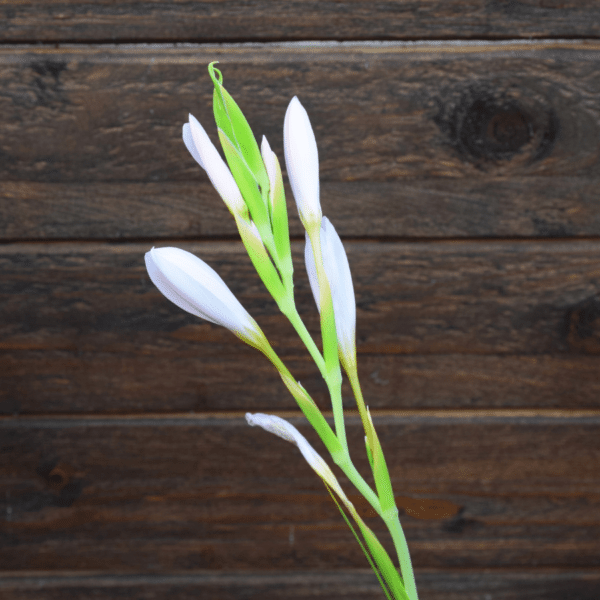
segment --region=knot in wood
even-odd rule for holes
[[[68,466],[66,469],[64,465],[58,465],[52,469],[48,475],[48,484],[53,488],[60,490],[66,485],[67,485],[70,479],[70,475],[68,472]]]
[[[447,136],[452,146],[470,162],[482,167],[509,162],[518,155],[520,164],[526,164],[542,159],[548,155],[553,148],[558,132],[558,120],[548,100],[528,89],[496,89],[488,82],[481,82],[466,89],[457,88],[448,90],[438,101],[439,112],[433,119]]]
[[[494,161],[509,159],[521,150],[531,140],[533,128],[531,119],[527,113],[515,103],[508,101],[501,101],[488,97],[481,97],[464,107],[464,116],[459,124],[458,135],[463,147],[475,158],[481,158]]]
[[[586,354],[600,354],[600,298],[596,297],[592,297],[571,308],[567,313],[566,318],[566,334],[568,346],[572,350]]]

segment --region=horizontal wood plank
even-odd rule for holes
[[[416,3],[410,0],[402,0],[392,3],[362,0],[323,1],[305,0],[301,3],[290,0],[258,0],[250,4],[239,0],[192,2],[176,0],[167,3],[150,0],[128,0],[116,5],[109,0],[89,2],[70,2],[63,0],[40,0],[35,3],[5,0],[0,11],[0,39],[7,41],[194,41],[230,41],[381,39],[400,39],[554,37],[599,36],[600,9],[594,0],[500,0],[492,2],[481,0],[432,0]]]
[[[220,60],[227,88],[240,103],[258,137],[264,133],[282,160],[282,120],[291,97],[297,94],[309,112],[319,145],[323,209],[346,235],[361,237],[595,237],[600,235],[600,167],[600,45],[595,42],[562,42],[463,44],[288,44],[176,47],[5,48],[0,50],[0,221],[1,240],[203,238],[236,235],[234,224],[203,171],[192,161],[181,140],[181,127],[190,111],[198,117],[215,140],[210,80],[204,67],[212,60]],[[292,236],[303,234],[288,190]]]
[[[0,419],[0,508],[3,515],[0,560],[4,572],[47,570],[130,572],[183,572],[196,569],[319,570],[362,567],[364,558],[320,481],[293,446],[263,431],[248,427],[242,418],[195,417],[183,415],[170,418],[72,419]],[[582,418],[464,417],[459,416],[374,417],[385,453],[414,562],[416,568],[598,568],[600,541],[599,416]],[[357,469],[366,474],[362,429],[356,417],[348,419],[348,438]],[[390,545],[378,520],[341,477],[341,481],[372,526]],[[322,446],[300,417],[291,419],[318,449]]]
[[[598,407],[600,376],[600,244],[596,242],[458,242],[378,243],[345,242],[353,275],[358,310],[357,343],[361,375],[369,403],[380,408],[427,407]],[[24,413],[241,410],[251,400],[264,409],[292,408],[294,403],[269,362],[225,329],[191,316],[167,301],[150,282],[142,259],[151,244],[35,243],[0,246],[0,295],[4,317],[0,326],[3,380],[0,403],[3,414]],[[321,406],[329,406],[328,396],[314,364],[291,326],[280,313],[259,280],[240,242],[213,243],[175,244],[197,254],[215,268],[263,328],[279,354]],[[318,315],[301,260],[304,245],[294,242],[296,304],[310,331],[318,335]],[[351,390],[343,388],[350,405]]]
[[[272,365],[257,353],[245,352],[236,338],[221,342],[228,334],[207,337],[207,325],[184,330],[196,337],[186,344],[157,333],[153,347],[149,339],[140,343],[144,349],[139,351],[49,350],[27,351],[14,346],[12,350],[0,350],[3,378],[0,394],[0,414],[10,415],[38,413],[100,413],[192,411],[244,410],[250,405],[259,410],[292,409],[297,406]],[[599,406],[600,387],[598,356],[506,355],[500,356],[453,354],[360,354],[358,366],[363,392],[371,408],[404,409],[469,408],[559,408],[582,409]],[[329,394],[312,360],[286,351],[285,363],[324,410],[330,405]],[[344,381],[342,391],[345,407],[356,408],[350,386]],[[220,339],[219,346],[210,344],[209,339]]]
[[[162,598],[173,600],[237,600],[241,597],[258,598],[266,600],[309,600],[321,598],[328,600],[356,600],[383,598],[383,594],[372,572],[356,569],[349,572],[322,573],[313,571],[296,573],[242,574],[214,574],[102,576],[72,576],[59,574],[36,577],[8,577],[0,582],[4,600],[77,600],[93,596],[94,600],[110,600],[121,596],[139,600],[156,600]],[[583,600],[595,600],[600,586],[600,577],[597,573],[581,571],[562,572],[516,571],[488,572],[464,572],[450,573],[442,571],[417,569],[415,573],[420,596],[429,600],[524,600],[563,600],[568,597]]]

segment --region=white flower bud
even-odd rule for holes
[[[312,447],[306,439],[293,425],[281,418],[274,415],[270,415],[259,413],[254,414],[246,413],[246,419],[249,425],[254,426],[259,426],[267,431],[276,435],[296,445],[299,449],[311,468],[324,480],[327,485],[335,491],[347,506],[354,508],[342,490],[333,472],[324,460]]]
[[[187,312],[229,329],[245,341],[255,344],[264,340],[264,335],[254,320],[243,307],[217,273],[203,261],[191,253],[178,248],[167,247],[158,249],[152,248],[145,256],[146,267],[151,280],[165,297]]]
[[[319,196],[319,171],[318,152],[315,137],[307,113],[296,96],[291,101],[286,112],[284,126],[284,150],[288,176],[302,223],[307,230],[321,222],[322,215]]]
[[[231,213],[235,215],[247,215],[247,208],[241,193],[229,168],[199,122],[190,113],[189,118],[189,124],[183,124],[183,141],[193,157],[206,172],[215,188],[224,201]]]
[[[321,228],[321,248],[325,273],[331,290],[338,344],[342,358],[351,361],[355,354],[356,308],[355,298],[351,274],[347,256],[340,238],[335,229],[327,217],[323,217]],[[307,233],[305,251],[305,261],[311,287],[317,306],[320,312],[320,293],[312,247]]]

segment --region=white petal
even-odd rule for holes
[[[261,153],[263,161],[269,177],[270,187],[274,187],[276,172],[274,158],[274,154],[271,149],[265,136],[263,135],[261,145]]]
[[[165,296],[179,307],[186,311],[249,337],[257,332],[257,325],[216,272],[203,261],[194,255],[178,248],[154,248],[145,255],[147,269],[152,281]]]
[[[284,147],[286,164],[288,176],[297,205],[301,219],[305,226],[309,223],[320,222],[322,216],[319,195],[319,173],[318,152],[314,133],[307,114],[297,97],[294,97],[290,103],[286,112],[284,126]]]
[[[188,123],[184,123],[182,131],[182,137],[187,149],[196,161],[202,168],[206,170],[203,163],[200,155],[195,145],[191,132],[190,126]]]
[[[296,444],[296,438],[301,435],[295,427],[283,419],[274,415],[268,415],[260,413],[250,414],[252,413],[246,413],[245,417],[250,426],[257,426],[261,427],[267,431],[276,435],[284,439],[289,442]]]
[[[261,155],[268,175],[270,188],[270,195],[271,207],[273,204],[273,196],[276,185],[277,171],[274,152],[271,149],[265,136],[263,136],[261,146]]]
[[[249,425],[254,426],[259,426],[266,430],[296,445],[300,450],[306,460],[314,471],[326,481],[329,486],[336,490],[341,497],[343,494],[335,476],[328,465],[296,428],[288,422],[278,416],[258,413],[256,414],[246,413],[246,419]]]
[[[228,167],[215,147],[199,122],[190,113],[189,118],[189,125],[193,143],[200,158],[200,163],[205,169],[213,185],[232,213],[238,213],[243,212],[247,209],[239,189]]]
[[[305,234],[305,264],[311,288],[315,302],[320,313],[321,309],[320,304],[320,291],[317,274],[315,261],[311,243],[307,232]]]
[[[346,253],[340,238],[335,229],[327,217],[323,217],[321,238],[325,247],[323,251],[325,269],[330,286],[334,310],[338,343],[343,351],[354,347],[355,341],[356,317],[356,305],[351,273]]]

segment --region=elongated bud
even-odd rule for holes
[[[146,267],[151,280],[165,297],[187,312],[229,329],[244,341],[259,349],[266,340],[258,325],[242,306],[217,273],[203,261],[191,253],[178,248],[167,247],[158,249],[152,248],[145,256]]]
[[[324,460],[312,447],[306,439],[293,425],[281,418],[274,415],[270,415],[259,413],[254,414],[246,413],[246,419],[249,425],[254,426],[259,426],[268,431],[296,445],[310,466],[325,482],[330,487],[335,490],[344,503],[349,507],[354,508],[342,490],[333,472]]]
[[[189,123],[183,125],[183,141],[195,160],[204,168],[212,183],[232,214],[247,218],[248,210],[238,187],[229,168],[211,141],[206,132],[196,118],[189,114]]]
[[[284,126],[284,147],[287,172],[302,223],[307,231],[312,231],[315,227],[319,227],[322,217],[319,195],[319,171],[318,152],[314,133],[307,113],[296,96],[290,103],[286,112]]]
[[[290,281],[293,273],[290,243],[288,217],[281,170],[277,157],[271,149],[265,136],[262,137],[261,152],[269,179],[269,210],[275,246],[277,253],[277,266],[279,270]]]
[[[340,359],[347,371],[356,361],[356,347],[355,343],[356,321],[356,305],[351,273],[346,253],[340,238],[335,229],[327,217],[323,217],[321,228],[321,243],[324,268],[331,291]],[[320,292],[312,246],[306,234],[305,259],[308,274],[311,287],[317,306],[320,312]]]

